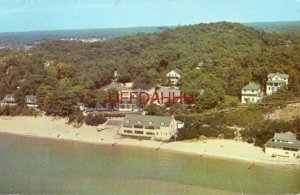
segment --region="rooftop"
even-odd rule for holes
[[[4,98],[15,98],[15,94],[5,94]]]
[[[182,73],[182,71],[180,69],[176,68],[170,71],[172,71],[176,72],[176,73],[181,75]]]
[[[37,100],[36,96],[32,95],[26,95],[25,98],[26,102],[29,103],[27,102],[33,103],[37,103]]]
[[[283,79],[288,79],[289,77],[289,75],[288,74],[284,74],[280,73],[276,72],[278,73],[270,73],[268,74],[268,78],[274,78],[272,77],[277,76]]]
[[[147,91],[155,87],[154,85],[148,84],[143,84],[138,86],[137,87],[136,85],[135,90],[139,91],[140,90],[147,90]]]
[[[160,92],[162,92],[164,96],[168,96],[170,92],[171,94],[171,96],[173,96],[173,92],[176,97],[179,96],[180,96],[181,92],[179,88],[177,87],[168,87],[162,86],[160,87],[159,87],[157,91]]]
[[[172,117],[170,116],[162,116],[144,115],[130,114],[126,114],[124,120],[123,124],[126,125],[138,125],[138,124],[146,126],[154,126],[158,127],[162,126],[169,126],[172,120]],[[163,125],[162,124],[163,122]]]
[[[112,89],[116,89],[118,91],[126,90],[128,88],[126,87],[121,83],[114,81],[112,82],[111,83],[107,85],[102,87],[100,90],[102,90],[106,91]]]
[[[275,135],[274,135],[273,139],[280,140],[284,140],[293,142],[297,141],[296,135],[293,133],[289,131],[290,132],[281,133],[283,132],[279,133],[275,133]]]
[[[288,148],[292,148],[300,150],[300,141],[296,140],[296,142],[292,143],[294,144],[283,142],[274,142],[273,139],[269,139],[267,143],[266,144],[267,147],[277,147],[284,148],[282,147]]]
[[[256,90],[260,89],[260,85],[253,82],[250,82],[250,83],[243,87],[242,90]]]

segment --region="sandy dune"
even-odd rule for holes
[[[30,117],[0,117],[0,133],[8,133],[29,136],[33,136],[63,140],[69,140],[99,144],[109,144],[115,147],[119,145],[123,145],[145,147],[152,148],[156,150],[169,150],[187,153],[195,155],[210,156],[221,158],[227,158],[252,162],[282,164],[295,164],[300,165],[300,159],[272,158],[266,155],[260,148],[244,142],[232,140],[209,139],[204,141],[163,143],[149,140],[140,140],[120,137],[117,133],[118,129],[117,127],[110,127],[98,133],[95,127],[83,125],[81,128],[76,128],[71,125],[66,124],[66,120],[65,119],[43,116],[38,118]],[[103,128],[108,127],[104,124],[97,127],[98,128]]]

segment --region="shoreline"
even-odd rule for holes
[[[71,142],[78,142],[86,144],[107,145],[113,147],[123,146],[130,147],[151,149],[158,151],[162,150],[163,151],[195,156],[228,160],[236,160],[256,164],[289,165],[300,166],[300,159],[290,159],[284,158],[280,159],[267,156],[262,150],[263,149],[241,141],[216,139],[209,139],[202,141],[180,141],[167,143],[149,140],[141,140],[129,138],[124,138],[118,135],[116,127],[109,127],[109,129],[101,132],[97,132],[96,128],[106,127],[105,124],[97,126],[88,126],[84,125],[80,128],[76,128],[71,125],[67,125],[64,118],[58,119],[46,116],[38,117],[37,118],[24,116],[6,118],[0,116],[0,134],[14,135],[19,136]]]

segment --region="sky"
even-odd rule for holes
[[[143,26],[157,26],[182,25],[212,22],[222,21],[241,22],[241,23],[250,22],[283,21],[293,21],[300,20],[300,0],[0,0],[0,32],[11,32],[41,30],[76,29],[101,28],[113,28]]]

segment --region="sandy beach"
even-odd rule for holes
[[[124,138],[117,134],[118,127],[112,126],[107,126],[106,124],[100,125],[98,127],[83,125],[79,128],[76,128],[71,125],[68,125],[66,119],[60,118],[55,118],[46,116],[38,117],[31,117],[19,116],[17,117],[0,117],[0,133],[6,133],[27,136],[31,136],[61,140],[77,141],[96,144],[109,144],[113,147],[120,145],[142,147],[152,148],[155,150],[168,150],[176,152],[181,152],[187,154],[214,157],[247,161],[253,163],[262,163],[283,165],[290,164],[300,165],[300,159],[278,158],[280,157],[273,158],[265,154],[262,150],[262,148],[254,146],[245,142],[232,140],[214,139],[208,139],[204,141],[180,141],[168,143],[164,143],[156,141],[146,140],[140,140],[128,138]],[[95,128],[107,128],[99,133]],[[113,119],[116,120],[123,120],[121,119]]]

